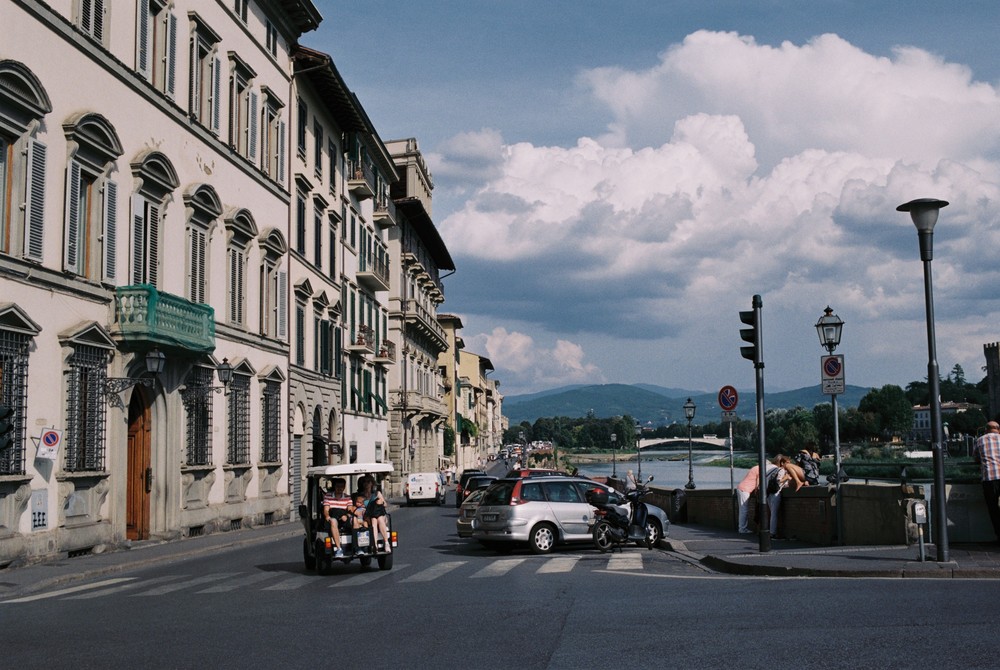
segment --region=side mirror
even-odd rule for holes
[[[646,481],[648,482],[646,483],[653,481],[654,477],[653,475],[650,475]]]

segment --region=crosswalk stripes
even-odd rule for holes
[[[367,572],[340,580],[335,581],[335,583],[331,584],[330,588],[338,588],[360,586],[388,576],[393,572],[383,571],[377,572]],[[394,572],[397,572],[410,566],[406,564],[396,566]]]
[[[643,565],[642,554],[638,553],[631,553],[627,554],[619,553],[610,558],[607,567],[608,570],[616,570],[620,571],[633,570],[643,570]]]
[[[91,584],[86,584],[62,589],[55,591],[4,601],[4,603],[23,603],[43,599],[50,598],[95,588],[99,588],[111,584],[131,581],[135,578],[114,578]]]
[[[547,560],[536,572],[536,574],[549,574],[571,572],[580,558],[579,556],[569,556],[567,557],[558,557]]]
[[[504,575],[527,560],[526,558],[513,558],[509,559],[498,559],[493,562],[472,575],[472,578],[481,578],[496,577]]]
[[[271,591],[294,590],[313,582],[326,579],[325,577],[317,575],[299,575],[293,577],[287,578],[276,584],[265,587],[263,590]]]
[[[176,582],[163,585],[151,590],[133,594],[133,597],[149,597],[162,595],[194,586],[237,575],[241,573],[214,573],[180,582]]]
[[[468,561],[449,561],[440,563],[415,574],[400,581],[404,582],[422,582],[431,581],[465,564]]]
[[[221,584],[198,591],[198,593],[218,593],[232,591],[245,586],[249,586],[261,582],[276,578],[275,573],[269,572],[261,572],[234,579],[228,580]]]
[[[188,575],[167,575],[167,576],[152,578],[141,581],[131,581],[124,583],[95,590],[87,591],[65,598],[65,600],[77,600],[90,599],[107,596],[129,590],[149,587],[151,585],[184,578]]]

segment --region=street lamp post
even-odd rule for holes
[[[610,439],[612,452],[613,462],[613,470],[612,477],[616,479],[616,449],[615,445],[617,437],[615,433],[610,433]]]
[[[835,484],[836,522],[838,543],[842,545],[844,541],[843,510],[841,491],[842,478],[841,473],[841,456],[839,436],[839,420],[838,393],[831,393],[833,417],[834,439],[835,471],[832,479],[827,479]],[[844,323],[837,315],[833,314],[833,310],[828,305],[824,312],[815,325],[821,344],[832,356],[834,351],[840,342]]]
[[[934,526],[938,562],[949,562],[949,552],[947,528],[947,512],[943,453],[939,371],[937,363],[931,262],[933,257],[933,230],[938,218],[939,210],[950,203],[930,198],[921,198],[899,205],[897,211],[909,212],[918,233],[921,260],[923,264],[926,322],[928,349],[928,375],[931,432],[930,439],[933,458],[934,481],[933,494],[936,517]]]
[[[689,397],[683,407],[683,408],[688,427],[688,441],[689,479],[684,489],[692,490],[696,488],[693,477],[692,442],[691,423],[695,416],[696,410],[696,406]]]

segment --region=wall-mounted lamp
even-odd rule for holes
[[[152,377],[138,377],[134,378],[128,377],[107,377],[104,382],[104,395],[109,404],[120,409],[124,410],[125,406],[119,394],[125,390],[139,384],[148,387],[152,387],[154,379],[162,372],[165,366],[165,355],[155,347],[147,353],[145,357],[146,372],[150,373]]]
[[[224,358],[223,362],[216,367],[216,372],[218,379],[222,386],[214,386],[210,384],[189,383],[185,387],[182,394],[188,397],[195,395],[199,397],[205,397],[214,392],[228,394],[228,386],[232,378],[233,370],[232,365],[228,363],[228,358]]]

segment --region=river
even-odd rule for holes
[[[687,460],[659,460],[668,457],[676,458],[677,452],[643,452],[641,471],[643,478],[654,475],[652,486],[667,489],[684,488],[688,481],[689,470]],[[692,478],[697,489],[730,489],[730,467],[698,465],[699,460],[711,460],[725,458],[728,463],[728,454],[718,453],[710,454],[695,454]],[[638,474],[640,468],[634,455],[627,461],[619,460],[616,466],[611,463],[582,463],[579,467],[580,473],[589,476],[611,476],[614,468],[620,477],[624,476],[629,469]],[[733,482],[737,485],[749,470],[737,467],[733,471]]]

